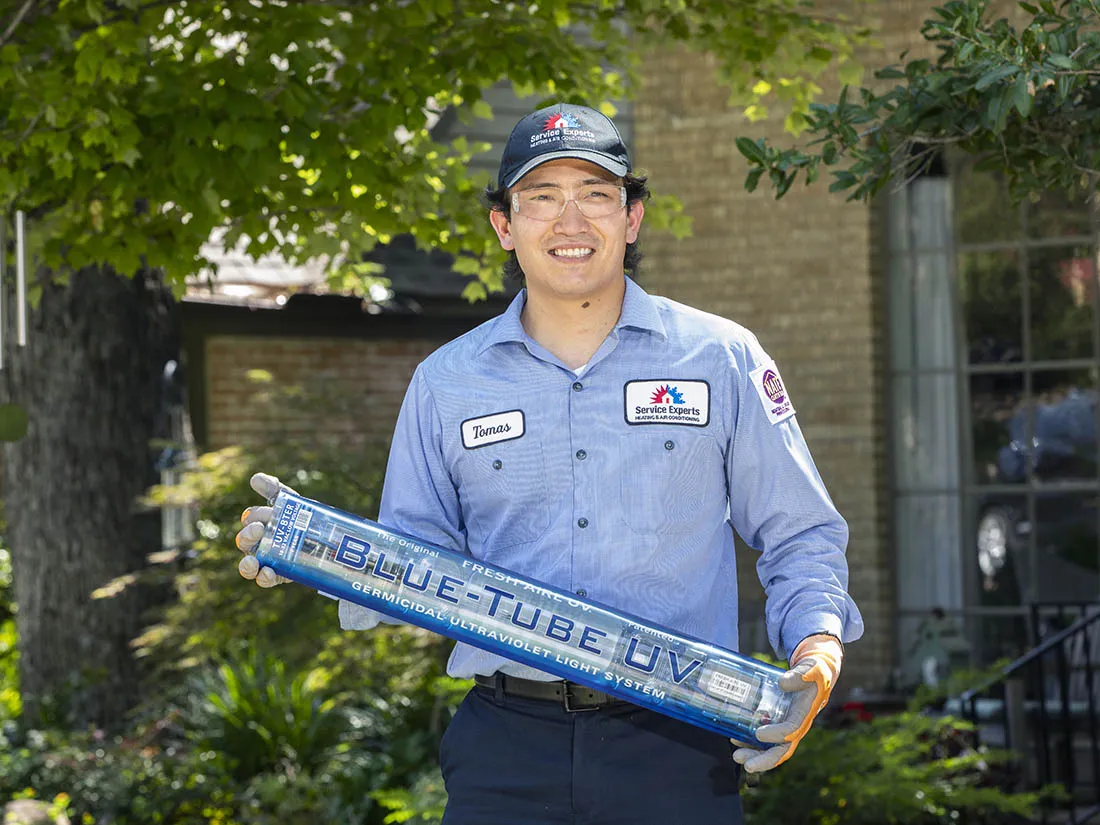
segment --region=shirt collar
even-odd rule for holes
[[[654,333],[663,340],[667,340],[668,336],[665,326],[653,298],[630,278],[626,278],[626,286],[622,310],[616,329],[630,328],[642,330]]]
[[[626,278],[626,285],[622,309],[616,329],[630,328],[652,332],[662,339],[667,340],[667,332],[653,299],[630,278]],[[524,287],[516,296],[487,335],[478,351],[479,356],[494,345],[510,342],[526,343],[531,340],[522,326],[521,315],[527,296],[527,291]]]

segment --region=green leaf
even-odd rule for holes
[[[863,67],[859,64],[853,61],[848,61],[838,66],[838,78],[842,85],[858,86],[861,83],[863,75]]]
[[[735,142],[736,146],[740,153],[750,161],[754,163],[762,164],[766,162],[766,156],[762,147],[758,142],[746,137],[738,137]]]
[[[1009,87],[992,96],[987,104],[986,113],[986,123],[995,134],[1003,133],[1009,109],[1012,104],[1012,99],[1014,92],[1013,88]]]
[[[995,83],[1015,75],[1021,70],[1017,65],[1004,65],[982,75],[975,84],[974,88],[978,91],[983,91]]]
[[[477,275],[481,268],[481,264],[479,260],[473,257],[463,255],[458,257],[453,263],[452,268],[456,273],[467,275]]]
[[[490,105],[486,101],[479,99],[471,107],[473,115],[478,118],[487,120],[491,120],[493,116],[492,109]]]
[[[1033,97],[1029,88],[1030,82],[1030,77],[1026,74],[1020,74],[1015,84],[1013,94],[1013,103],[1020,115],[1026,118],[1030,113],[1033,103]]]
[[[850,172],[841,170],[834,172],[834,180],[829,187],[829,192],[838,192],[851,187],[857,183],[857,177]]]
[[[1077,70],[1078,67],[1074,60],[1065,55],[1055,53],[1047,56],[1047,62],[1060,69],[1071,71]]]
[[[744,185],[745,190],[749,192],[755,191],[765,170],[763,167],[757,167],[749,172],[746,177]]]
[[[487,297],[487,291],[485,286],[479,280],[472,280],[465,285],[462,292],[462,297],[471,303],[483,300]]]

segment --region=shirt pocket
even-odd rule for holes
[[[623,521],[634,531],[645,534],[679,532],[692,529],[710,498],[726,491],[721,479],[722,457],[717,441],[710,436],[688,431],[665,431],[657,433],[641,433],[634,431],[623,434],[620,440],[620,460],[622,468],[630,468],[621,476],[620,491]]]
[[[547,532],[550,522],[550,509],[547,496],[545,465],[541,442],[529,437],[517,439],[464,451],[459,460],[460,483],[459,494],[468,528],[474,535],[471,544],[484,548],[479,557],[492,560],[497,551],[538,540]]]

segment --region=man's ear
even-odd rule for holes
[[[503,211],[495,209],[490,211],[489,218],[492,225],[497,235],[502,248],[507,251],[512,251],[515,247],[510,231],[510,221]]]
[[[639,200],[628,206],[628,215],[626,239],[628,243],[632,243],[637,240],[645,210],[643,202]]]

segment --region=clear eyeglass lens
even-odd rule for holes
[[[563,214],[567,204],[571,201],[575,202],[584,217],[593,218],[606,217],[622,209],[626,203],[626,187],[608,184],[585,186],[568,196],[562,189],[550,188],[531,189],[513,193],[512,198],[513,211],[535,220],[547,221],[556,219]]]

